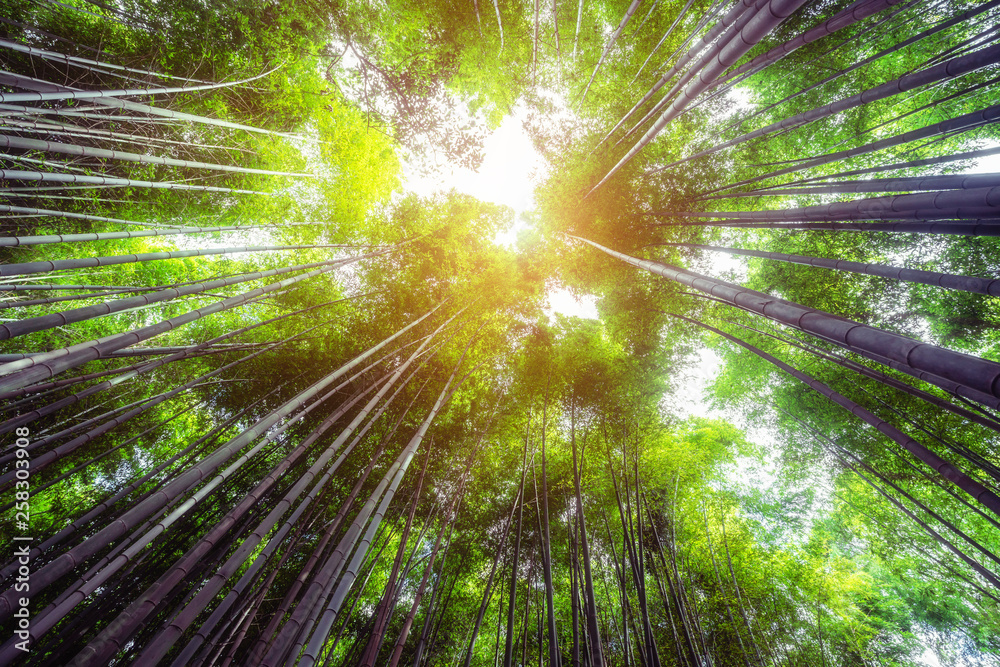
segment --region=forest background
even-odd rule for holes
[[[327,3],[2,0],[0,10],[1,397],[0,502],[4,504],[0,664],[644,665],[990,665],[1000,663],[1000,487],[996,294],[1000,294],[1000,176],[988,166],[997,149],[998,2],[609,0]],[[531,209],[521,212],[453,190],[416,194],[407,185],[483,164],[487,136],[516,119],[541,160]],[[561,316],[546,305],[559,289],[596,302],[596,317]],[[693,416],[691,378],[709,357],[719,370]]]

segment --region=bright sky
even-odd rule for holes
[[[967,170],[966,173],[989,173],[1000,172],[1000,155],[992,155],[979,159],[974,167]],[[994,147],[991,145],[986,147]]]
[[[551,320],[555,313],[589,319],[598,319],[597,306],[597,297],[590,295],[586,295],[580,298],[575,297],[570,290],[563,288],[549,290],[548,295],[549,306],[545,311]]]
[[[521,215],[534,208],[534,187],[547,173],[547,165],[543,157],[536,151],[523,127],[524,111],[518,108],[514,114],[508,115],[499,127],[484,141],[484,160],[478,172],[451,166],[442,167],[438,172],[429,176],[417,174],[415,169],[406,174],[405,188],[426,197],[438,191],[454,189],[473,196],[481,200],[508,206],[514,211],[515,224],[512,228],[497,235],[495,240],[498,244],[513,246],[519,231],[527,226]],[[548,294],[549,307],[544,311],[551,319],[555,313],[584,318],[597,319],[596,298],[591,296],[576,298],[567,288],[551,289]]]
[[[534,207],[533,193],[536,179],[544,177],[547,167],[544,159],[534,148],[522,125],[524,112],[519,108],[515,113],[506,117],[500,127],[484,141],[485,157],[478,172],[447,165],[442,167],[437,173],[427,176],[416,174],[414,170],[406,175],[406,188],[424,196],[443,190],[455,189],[482,200],[509,206],[514,210],[517,221],[521,226],[520,215]]]

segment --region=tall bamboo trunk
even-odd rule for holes
[[[992,124],[1000,120],[1000,104],[993,105],[919,128],[881,139],[853,148],[829,153],[797,161],[793,166],[765,173],[705,192],[707,194],[744,186],[749,184],[795,172],[906,144],[911,142],[974,129]],[[914,162],[909,166],[920,166],[928,162]]]
[[[635,75],[631,82],[634,84],[648,63],[658,51],[662,45],[672,33],[681,20],[686,16],[687,12],[693,3],[693,0],[688,0],[684,6],[676,16],[673,22],[663,36],[652,50]],[[627,117],[619,122],[605,138],[618,129]],[[646,19],[652,14],[651,10]]]
[[[470,667],[477,637],[487,609],[493,594],[493,583],[500,560],[499,554],[504,552],[507,545],[507,538],[513,522],[514,514],[518,507],[523,506],[523,481],[521,487],[515,497],[501,537],[497,552],[497,557],[493,559],[493,564],[484,586],[483,598],[478,611],[471,635],[464,662],[464,667]]]
[[[352,264],[367,256],[359,256],[340,260],[333,260],[247,273],[231,277],[151,292],[143,295],[106,301],[102,303],[35,317],[25,318],[17,321],[0,324],[0,341],[64,325],[80,322],[166,301],[170,301],[184,296],[203,294],[207,291],[290,273],[323,267],[338,268]]]
[[[294,449],[179,560],[139,597],[103,632],[78,655],[74,662],[81,665],[94,664],[108,659],[124,645],[125,641],[156,607],[159,600],[181,582],[196,564],[221,542],[232,541],[241,533],[233,527],[247,516],[252,508],[268,494],[280,478],[308,449],[317,438],[355,403],[365,396],[360,392],[353,400],[344,405],[307,439]],[[139,658],[142,663],[154,664],[159,661],[180,635],[249,556],[277,521],[291,507],[291,499],[298,495],[313,479],[315,472],[304,476],[232,556],[174,621],[144,649]],[[120,566],[114,561],[93,579],[105,580],[110,572]],[[148,539],[133,545],[130,551],[134,552]],[[328,450],[324,464],[334,453]],[[169,525],[168,518],[161,526]]]
[[[333,591],[332,596],[316,622],[310,639],[297,663],[307,667],[311,667],[318,660],[331,626],[348,591],[353,584],[360,564],[385,511],[410,463],[431,424],[452,394],[449,390],[468,351],[475,338],[471,338],[432,408],[402,453],[395,470],[389,469],[394,475],[392,483],[386,491],[378,510],[374,514],[365,535],[359,543],[354,556],[344,572],[344,576]],[[293,657],[298,655],[297,645],[305,640],[305,627],[299,635],[299,640],[289,653]],[[450,318],[438,330],[450,323]],[[358,525],[357,518],[354,525]]]
[[[323,267],[258,288],[160,322],[125,333],[118,334],[36,356],[21,363],[15,362],[0,366],[0,372],[5,371],[11,373],[0,380],[0,392],[14,390],[49,379],[55,375],[115,351],[135,344],[212,314],[240,306],[262,295],[279,291],[297,283],[331,271],[335,266]],[[17,368],[24,368],[12,373]]]
[[[609,39],[601,55],[598,60],[578,103],[578,109],[582,104],[594,80],[604,61],[618,39],[620,35],[631,19],[641,2],[641,0],[632,0],[624,15],[615,31]]]
[[[944,21],[938,23],[915,35],[896,43],[892,46],[868,57],[857,61],[847,67],[832,74],[808,86],[799,89],[779,101],[764,106],[752,112],[749,116],[741,120],[745,122],[822,86],[838,79],[866,65],[881,59],[942,31],[964,22],[981,14],[989,11],[1000,5],[1000,0],[990,0]],[[732,125],[723,129],[731,129]]]
[[[682,243],[671,243],[666,245],[685,247],[737,255],[756,257],[777,261],[804,265],[875,276],[957,290],[994,296],[1000,296],[1000,280],[958,275],[929,271],[902,268],[879,264],[784,254],[772,252]]]
[[[589,649],[589,663],[591,667],[603,667],[604,663],[594,590],[591,566],[591,557],[587,535],[581,488],[581,463],[578,459],[575,432],[575,398],[571,406],[571,442],[573,459],[576,508],[579,522],[580,542],[584,580],[584,585],[587,629]]]
[[[709,294],[726,302],[749,310],[797,329],[813,334],[870,358],[891,359],[918,372],[927,372],[929,381],[938,376],[983,394],[1000,398],[1000,364],[920,342],[798,304],[670,266],[625,255],[578,237],[572,237],[589,244],[625,262]]]
[[[428,447],[425,457],[425,461],[418,480],[417,487],[403,531],[399,539],[399,544],[390,575],[383,591],[383,595],[376,609],[375,622],[359,663],[363,667],[372,667],[382,645],[384,631],[388,623],[389,615],[396,596],[397,582],[410,531],[422,490],[431,448]]]
[[[953,465],[908,436],[892,425],[879,418],[853,401],[820,382],[744,341],[701,322],[679,315],[673,316],[690,322],[715,333],[761,357],[828,398],[836,404],[855,415],[895,442],[907,451],[977,500],[995,514],[1000,515],[1000,497]]]
[[[713,88],[726,83],[748,72],[756,72],[782,59],[796,50],[814,41],[848,27],[885,9],[899,3],[904,0],[876,0],[856,2],[821,24],[770,50],[754,58],[745,64],[732,70],[712,83]]]
[[[588,195],[599,188],[633,158],[659,134],[661,130],[713,82],[721,74],[801,6],[806,0],[759,0],[754,9],[761,10],[745,14],[746,20],[742,25],[739,20],[735,24],[743,26],[738,35],[732,35],[732,29],[727,33],[730,37],[725,43],[709,51],[696,66],[691,67],[690,76],[681,80],[677,88],[690,81],[658,119],[643,136],[627,153],[590,191]],[[669,92],[665,99],[672,96]]]
[[[965,174],[858,180],[846,181],[808,182],[798,185],[775,186],[763,189],[741,192],[736,192],[723,196],[710,196],[703,199],[715,199],[751,196],[761,196],[811,194],[858,193],[916,191],[955,189],[970,189],[1000,185],[1000,173],[988,173],[986,174]]]
[[[527,456],[530,439],[530,430],[531,414],[529,410],[528,420],[526,425],[524,451],[522,459],[522,474],[518,493],[521,499],[518,510],[517,526],[515,532],[515,539],[512,557],[511,576],[508,598],[507,618],[505,638],[505,644],[502,667],[512,667],[513,649],[514,619],[517,595],[517,588],[524,508],[523,495],[527,471]]]
[[[805,344],[804,342],[780,336],[729,320],[722,320],[803,350],[818,358],[830,361],[844,368],[858,373],[922,400],[930,404],[953,413],[965,419],[995,431],[1000,431],[1000,423],[989,417],[968,410],[930,393],[916,388],[883,373],[879,373],[861,364],[843,357],[830,354],[819,348]],[[1000,482],[1000,470],[989,473]],[[977,465],[982,466],[983,461],[976,461]]]
[[[951,79],[993,65],[1000,60],[1000,45],[994,45],[925,69],[914,73],[904,75],[894,80],[852,96],[794,115],[696,153],[663,168],[668,168],[676,164],[708,155],[733,146],[780,131],[815,121],[875,101],[888,98],[920,87]]]
[[[546,613],[549,641],[549,655],[550,665],[559,665],[558,636],[555,615],[554,593],[551,556],[551,539],[549,527],[548,498],[548,481],[546,443],[547,425],[547,409],[549,386],[551,371],[546,386],[546,392],[543,404],[543,415],[541,429],[541,479],[542,483],[541,500],[541,525],[540,536],[543,578],[546,594]]]
[[[132,178],[120,178],[113,176],[106,176],[75,174],[63,174],[45,171],[30,171],[23,169],[0,169],[0,181],[35,181],[41,183],[67,183],[122,188],[147,188],[151,190],[168,190],[200,192],[219,192],[227,194],[271,196],[271,193],[260,190],[244,190],[237,188],[225,188],[212,185],[191,185],[184,183],[173,183],[166,181],[145,181]],[[4,204],[5,208],[14,209],[11,205]]]
[[[371,411],[400,376],[394,373],[377,395],[372,399],[332,443],[321,453],[310,467],[298,480],[214,577],[204,585],[182,614],[178,616],[164,632],[165,637],[149,643],[140,659],[149,651],[148,660],[154,664],[179,637],[181,632],[193,622],[200,610],[244,562],[296,499],[328,463],[361,422],[367,419],[367,423],[351,440],[349,444],[318,480],[310,492],[281,527],[278,534],[289,531],[301,513],[337,472],[339,467],[413,377],[412,373],[379,408],[373,415]],[[342,417],[353,404],[361,400],[368,392],[360,392],[357,397],[334,412],[301,443],[298,449],[305,451]],[[263,562],[262,557],[281,542],[276,535],[270,539],[262,554],[255,559],[248,571],[233,590],[237,593],[252,579],[251,572]],[[235,599],[232,590],[198,632],[200,636],[218,622]],[[175,661],[179,665],[185,665],[199,644],[192,640]]]
[[[273,171],[194,161],[146,155],[117,150],[111,150],[63,143],[0,135],[0,149],[13,149],[54,153],[87,158],[119,160],[142,164],[151,164],[191,169],[202,169],[232,173],[293,177],[300,178],[311,178],[312,174]],[[0,176],[0,178],[18,178],[12,177]]]
[[[457,494],[453,500],[449,513],[451,517],[451,521],[443,521],[434,544],[422,578],[414,595],[410,610],[404,622],[388,663],[389,667],[396,667],[398,664],[428,582],[430,578],[446,527],[453,527],[456,516],[454,508],[461,494]],[[422,653],[422,647],[426,643],[422,641],[416,652],[415,667],[419,664]],[[431,615],[430,607],[427,611],[427,619],[429,622]]]
[[[675,215],[682,218],[717,217],[732,220],[793,221],[879,220],[993,218],[1000,216],[1000,186],[962,190],[951,190],[926,192],[878,197],[828,204],[785,209],[756,211],[710,212],[679,211]]]
[[[754,0],[741,0],[701,38],[692,45],[689,50],[670,67],[634,107],[620,119],[612,129],[597,145],[594,150],[606,141],[632,116],[642,107],[667,83],[706,47],[710,44],[739,18],[745,12],[755,5]],[[636,124],[625,136],[629,136],[637,127],[645,123],[661,105],[659,102],[650,113]],[[701,23],[692,34],[692,36],[700,29]]]
[[[79,545],[33,573],[32,582],[35,591],[43,590],[84,560],[89,558],[120,538],[131,528],[166,504],[172,498],[219,468],[236,453],[324,389],[379,350],[420,323],[434,312],[435,308],[342,366],[297,395],[213,452],[196,466],[186,471],[158,493],[127,511],[116,521],[111,523]],[[16,607],[17,592],[11,589],[0,595],[0,616],[7,619]]]

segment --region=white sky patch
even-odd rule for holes
[[[727,120],[740,111],[747,110],[753,111],[755,108],[751,103],[750,97],[748,93],[745,89],[739,87],[735,87],[726,92],[726,99],[731,103],[727,110],[726,116]]]
[[[428,196],[436,192],[454,189],[483,201],[509,206],[516,214],[513,228],[497,235],[494,241],[500,245],[514,246],[518,232],[526,226],[521,214],[534,209],[534,187],[545,174],[546,164],[543,158],[535,149],[523,128],[524,108],[517,108],[513,114],[506,117],[500,126],[484,142],[484,160],[478,172],[445,164],[435,174],[423,175],[411,171],[405,175],[404,187],[422,196]]]
[[[925,638],[921,638],[924,644],[925,649],[923,653],[920,657],[921,662],[929,667],[942,667],[942,664],[937,656],[931,648],[927,646],[927,641]]]
[[[698,360],[696,364],[685,370],[682,377],[684,390],[665,396],[667,410],[683,419],[693,416],[715,417],[726,418],[722,414],[709,408],[703,398],[706,387],[717,375],[721,367],[721,358],[712,350],[708,348],[703,348],[697,352]]]
[[[695,417],[718,419],[729,422],[742,430],[748,441],[761,448],[763,458],[739,456],[726,472],[727,483],[740,489],[756,489],[761,490],[773,488],[778,478],[778,438],[775,424],[769,421],[748,423],[740,412],[734,409],[717,409],[708,402],[706,394],[709,384],[715,380],[723,366],[722,357],[712,349],[706,347],[696,351],[697,361],[692,365],[682,370],[680,388],[663,396],[661,407],[664,411],[680,419]]]
[[[704,272],[714,277],[733,278],[741,283],[747,280],[747,269],[745,257],[714,251],[705,251],[699,265]]]
[[[1000,155],[991,155],[979,159],[974,167],[963,173],[989,173],[1000,172]],[[988,146],[984,148],[992,148],[996,146]]]
[[[551,289],[547,292],[548,307],[544,311],[550,320],[557,314],[585,319],[598,319],[597,302],[596,296],[590,295],[579,297],[575,296],[569,289],[563,288]]]

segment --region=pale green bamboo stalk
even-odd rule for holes
[[[69,243],[112,240],[199,233],[255,231],[274,226],[272,225],[229,225],[231,226],[179,227],[172,229],[155,229],[151,230],[70,234],[25,236],[0,237],[0,247],[14,247],[38,245],[57,243]],[[59,286],[23,286],[7,287],[0,285],[0,290],[51,289],[63,289]],[[324,247],[360,247],[344,244],[329,244]],[[315,223],[293,223],[293,225],[309,225]],[[290,225],[280,225],[285,227]]]
[[[152,164],[197,169],[204,169],[235,173],[293,177],[305,177],[314,178],[311,174],[254,169],[234,166],[145,155],[124,151],[103,149],[76,145],[0,135],[0,148],[13,148],[23,150],[35,150],[90,158],[119,160],[144,164]]]
[[[4,47],[16,52],[77,66],[83,67],[92,66],[132,73],[179,80],[197,83],[210,83],[210,82],[173,75],[128,67],[111,63],[74,56],[67,55],[18,43],[10,40],[0,38],[0,47]]]
[[[36,102],[78,100],[86,100],[132,96],[148,96],[164,94],[180,94],[231,87],[251,82],[269,75],[280,68],[273,68],[265,72],[248,78],[227,83],[211,83],[192,86],[170,87],[156,87],[106,90],[63,90],[50,92],[0,93],[0,102]],[[56,84],[48,84],[62,88],[67,88]]]
[[[89,184],[107,187],[132,187],[181,191],[190,191],[213,192],[231,194],[248,194],[266,196],[275,196],[270,192],[210,186],[184,184],[167,181],[156,182],[106,176],[100,176],[17,170],[0,169],[0,181],[12,180],[80,184]],[[0,145],[4,138],[0,137]]]
[[[156,137],[82,127],[68,123],[62,123],[33,120],[23,118],[19,119],[7,114],[0,113],[0,124],[11,127],[15,127],[24,132],[30,132],[46,134],[61,134],[77,137],[91,137],[111,139],[150,146],[159,145],[168,145],[237,151],[247,154],[253,154],[253,150],[231,146],[212,144],[193,144],[189,142]]]
[[[145,253],[48,261],[17,263],[0,265],[0,276],[23,275],[84,268],[101,267],[149,261],[252,252],[302,250],[327,248],[331,247],[338,248],[342,246],[334,244],[307,244],[303,245],[276,245],[242,246],[223,248],[195,249],[189,250]]]

